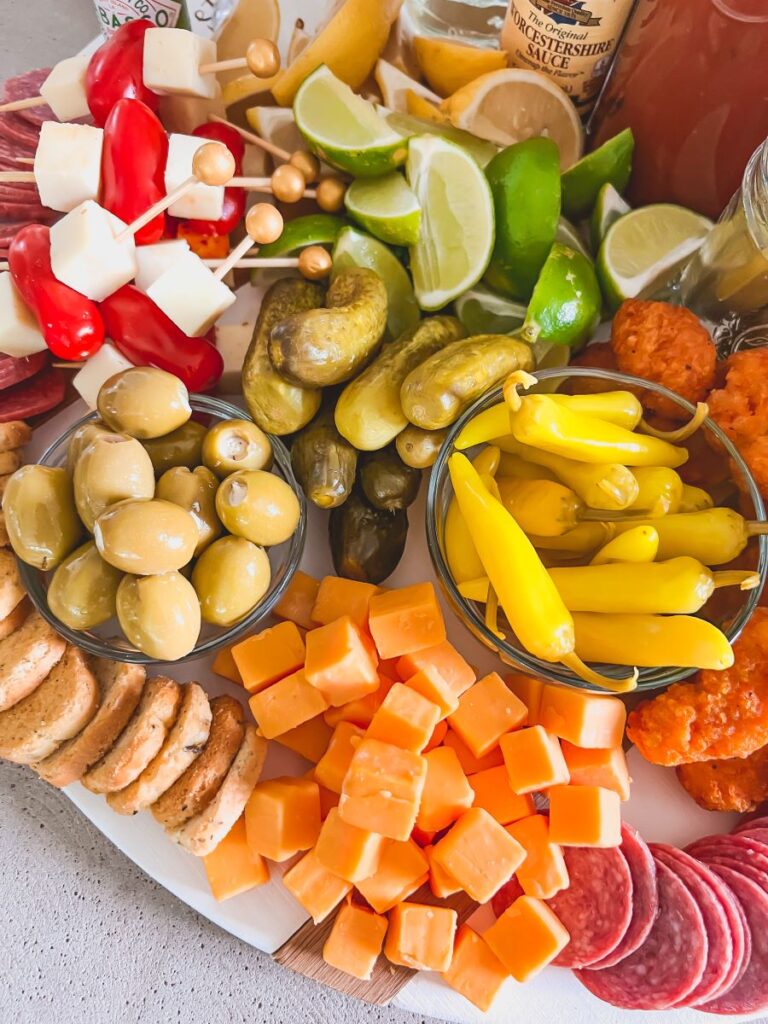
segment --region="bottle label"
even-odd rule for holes
[[[510,0],[501,38],[502,47],[508,51],[512,66],[532,69],[544,73],[564,89],[582,113],[586,113],[595,101],[632,8],[634,0]]]
[[[128,21],[143,19],[148,19],[159,27],[175,27],[186,28],[190,27],[185,8],[184,0],[96,0],[95,5],[97,15],[104,33],[109,34]]]

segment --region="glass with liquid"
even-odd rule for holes
[[[499,0],[406,0],[406,10],[412,22],[416,34],[426,34],[461,37],[474,45],[498,46],[498,41],[506,10],[506,3]]]

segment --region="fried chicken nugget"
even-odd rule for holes
[[[702,670],[689,682],[674,684],[665,692],[633,709],[628,719],[627,734],[647,760],[656,764],[669,766],[734,757],[743,758],[768,744],[768,608],[758,608],[734,647],[735,662],[731,668],[723,671]]]
[[[715,760],[678,766],[676,770],[680,783],[697,803],[706,810],[717,811],[733,811],[742,813],[754,810],[768,798],[768,745],[743,758],[736,757],[723,760]]]
[[[570,361],[570,365],[596,369],[618,370],[616,359],[609,342],[597,342],[589,345]],[[617,386],[613,381],[603,381],[587,378],[574,378],[565,389],[574,393],[587,394],[600,393],[615,390]]]
[[[707,399],[711,416],[732,441],[743,451],[743,446],[768,434],[768,348],[757,348],[732,354],[725,362],[725,382],[723,387],[713,390]]]
[[[748,441],[737,441],[737,448],[748,467],[754,479],[763,498],[768,498],[768,434]],[[747,493],[746,481],[743,475],[737,471],[736,467],[731,461],[731,476],[743,494]]]
[[[709,333],[691,310],[661,302],[629,299],[623,303],[613,320],[611,344],[619,370],[665,386],[694,404],[705,399],[715,383],[716,363],[716,348]],[[660,396],[646,393],[643,400],[648,407],[661,415],[681,422],[689,415],[673,402]]]

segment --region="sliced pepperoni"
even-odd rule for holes
[[[66,388],[66,378],[60,369],[49,368],[31,378],[0,393],[0,423],[23,419],[46,412],[60,404],[63,400]]]

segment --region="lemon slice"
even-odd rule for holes
[[[410,89],[405,94],[406,103],[406,109],[408,114],[438,125],[450,125],[450,120],[446,114],[442,112],[440,108],[421,95]]]
[[[510,333],[520,327],[525,319],[527,306],[497,294],[480,283],[455,299],[454,306],[456,315],[469,334]]]
[[[544,135],[555,141],[559,149],[561,170],[565,171],[580,158],[583,148],[583,129],[575,106],[564,91],[542,73],[518,68],[508,68],[485,74],[457,91],[442,104],[454,126],[473,133],[481,138],[506,146],[532,137]]]
[[[437,106],[440,102],[440,97],[421,83],[410,77],[394,65],[383,59],[379,59],[374,72],[374,76],[381,93],[384,105],[391,111],[408,112],[406,95],[408,91]]]
[[[291,153],[305,146],[303,137],[297,126],[292,110],[288,108],[264,106],[255,106],[246,110],[246,117],[250,125],[257,134],[267,141]]]
[[[358,179],[351,184],[345,196],[345,203],[348,214],[374,236],[385,242],[396,245],[415,245],[419,240],[421,217],[421,209],[415,196],[400,173],[393,172],[377,179]]]
[[[242,57],[245,49],[244,42],[262,37],[276,42],[280,27],[280,12],[278,0],[239,0],[219,31],[216,42],[217,60],[222,61]],[[271,86],[271,82],[265,85],[252,75],[244,76],[241,69],[217,72],[218,81],[224,86],[237,79],[242,79],[242,84],[236,91],[240,93],[239,98],[263,91]],[[246,82],[250,79],[251,93],[246,92]]]
[[[416,295],[422,310],[438,310],[475,285],[484,273],[492,254],[495,236],[493,202],[488,181],[476,162],[465,150],[438,136],[426,135],[411,139],[406,174],[422,210],[421,238],[410,250],[411,267]]]
[[[413,39],[414,53],[419,66],[425,78],[434,91],[443,97],[449,96],[461,88],[487,73],[507,67],[507,55],[505,51],[475,47],[434,36],[418,36]]]

